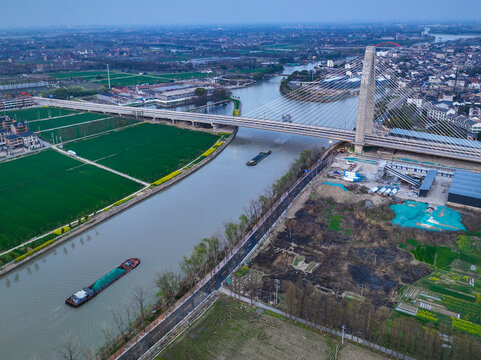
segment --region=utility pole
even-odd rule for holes
[[[275,283],[275,287],[276,291],[275,296],[275,303],[277,306],[278,302],[278,291],[280,287],[280,281],[279,279],[275,279],[274,281]]]
[[[344,342],[345,330],[345,326],[347,325],[342,325],[342,337],[341,344],[345,343]]]

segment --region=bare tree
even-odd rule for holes
[[[99,359],[99,358],[94,350],[94,348],[93,347],[89,347],[88,349],[83,352],[83,358],[86,360],[95,360]]]
[[[80,352],[76,343],[74,342],[72,338],[70,338],[60,346],[57,351],[58,356],[62,359],[67,360],[75,360],[79,359],[80,355]]]
[[[258,200],[252,199],[251,198],[248,205],[245,209],[245,213],[251,223],[253,223],[257,221],[260,215],[261,211],[261,205]]]
[[[119,332],[119,336],[123,338],[124,342],[128,340],[128,335],[130,328],[130,322],[125,318],[124,317],[124,312],[122,309],[118,309],[118,311],[112,311],[113,319],[116,325]],[[125,313],[129,314],[131,310],[129,310]],[[126,306],[128,310],[128,308],[130,307]]]
[[[145,322],[145,318],[147,305],[147,298],[148,294],[147,290],[143,287],[139,285],[137,285],[134,289],[133,301],[139,313],[141,321],[143,324]]]
[[[296,224],[296,219],[294,218],[288,218],[286,219],[285,219],[284,223],[289,234],[289,239],[292,239],[292,233],[294,228]]]
[[[288,313],[290,318],[292,318],[292,315],[297,315],[297,310],[296,312],[297,305],[296,290],[296,286],[293,282],[289,282],[285,294],[285,306],[286,310]]]
[[[111,330],[107,327],[105,323],[102,326],[102,332],[104,336],[105,344],[107,344],[107,346],[112,346],[112,342],[113,342],[115,338]]]

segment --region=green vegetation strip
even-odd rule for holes
[[[47,150],[36,154],[0,164],[0,201],[3,205],[0,209],[0,251],[5,251],[43,233],[73,221],[84,215],[104,207],[140,189],[142,185],[91,165],[87,165],[51,150]]]
[[[161,124],[143,124],[108,133],[94,138],[76,141],[67,145],[67,149],[75,151],[78,155],[139,179],[149,182],[153,182],[183,167],[199,156],[207,149],[218,140],[218,136],[204,132],[188,130]]]
[[[139,122],[139,120],[113,117],[86,123],[75,124],[64,128],[44,131],[39,135],[44,140],[56,143],[70,141],[112,130],[131,125]]]
[[[62,109],[49,107],[34,107],[36,108],[31,108],[19,110],[1,111],[0,112],[1,115],[6,115],[20,122],[37,120],[40,119],[47,119],[51,117],[55,117],[78,113],[74,111]]]
[[[91,113],[81,113],[83,114],[72,115],[60,117],[55,118],[46,120],[30,121],[28,124],[28,129],[33,132],[46,130],[60,127],[64,126],[73,125],[81,123],[100,119],[109,117],[107,115]]]

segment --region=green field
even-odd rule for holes
[[[69,141],[103,132],[138,123],[138,120],[115,117],[111,117],[104,120],[74,125],[63,128],[53,130],[43,131],[40,135],[41,138],[47,141],[56,143]]]
[[[131,86],[143,84],[153,84],[170,82],[170,79],[155,76],[145,75],[141,75],[125,74],[125,77],[111,78],[110,82],[111,86]],[[101,80],[94,80],[94,82],[100,83],[104,85],[108,85],[108,79],[103,79]]]
[[[28,129],[35,132],[40,131],[52,129],[64,126],[73,125],[94,120],[103,119],[108,118],[108,115],[92,113],[81,113],[78,114],[41,120],[36,120],[28,122]]]
[[[78,155],[139,179],[152,182],[163,177],[187,164],[199,156],[216,142],[219,136],[204,132],[188,130],[161,124],[142,124],[136,126],[112,132],[92,138],[69,143],[65,148],[75,151]]]
[[[210,74],[198,72],[183,72],[177,73],[149,74],[143,75],[132,73],[110,72],[110,80],[111,86],[130,86],[142,84],[152,84],[169,82],[175,80],[183,80],[210,77],[216,75],[210,72]],[[104,85],[108,85],[107,71],[74,71],[72,72],[52,73],[48,75],[58,79],[62,79],[75,78],[88,81],[96,82]],[[97,76],[102,76],[102,79],[97,79]]]
[[[5,251],[35,236],[39,235],[77,219],[81,216],[104,207],[140,189],[141,185],[124,178],[90,165],[86,165],[78,161],[62,155],[52,150],[46,150],[37,154],[11,161],[0,163],[0,202],[2,206],[0,210],[0,251]]]
[[[215,73],[211,73],[191,72],[182,72],[180,73],[174,73],[156,74],[153,76],[164,78],[179,80],[184,80],[198,78],[203,78],[215,76]]]
[[[0,115],[6,115],[20,122],[36,120],[41,119],[46,119],[50,117],[54,117],[77,113],[76,111],[49,107],[34,107],[36,108],[31,108],[20,110],[0,111]]]
[[[47,74],[50,76],[58,79],[77,78],[94,78],[99,75],[103,76],[107,76],[107,71],[70,71],[68,72],[53,73]],[[112,71],[110,75],[114,74]]]

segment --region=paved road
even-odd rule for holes
[[[140,118],[162,119],[176,121],[185,121],[194,123],[203,123],[213,125],[220,125],[237,126],[311,136],[354,143],[355,139],[355,131],[351,129],[340,129],[323,126],[315,126],[306,124],[282,122],[275,119],[270,120],[222,115],[204,114],[147,108],[140,108],[125,106],[99,104],[35,97],[34,101],[39,104],[83,111],[91,111]],[[481,147],[480,143],[460,139],[455,143],[446,142],[446,137],[439,136],[428,141],[404,136],[400,137],[387,134],[365,134],[364,145],[375,146],[424,154],[427,153],[437,156],[476,162],[481,162]]]
[[[265,218],[257,228],[244,242],[231,257],[221,264],[219,270],[184,302],[148,333],[117,358],[123,360],[137,360],[144,353],[153,346],[213,291],[219,289],[225,280],[229,275],[245,258],[258,243],[297,196],[305,187],[317,174],[321,170],[331,163],[332,159],[329,157],[318,164],[308,173],[287,193],[273,210]]]

